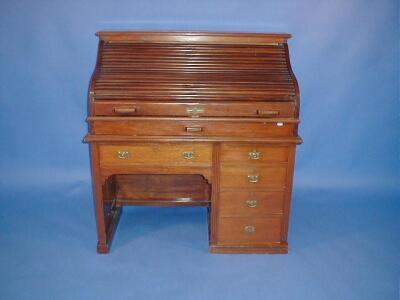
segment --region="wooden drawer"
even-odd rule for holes
[[[221,216],[240,215],[262,215],[274,213],[278,214],[283,212],[284,198],[284,192],[272,192],[243,190],[245,191],[225,191],[220,193],[219,206],[219,212]]]
[[[253,244],[259,244],[275,242],[280,242],[281,238],[281,224],[282,218],[278,216],[272,217],[261,217],[257,218],[241,217],[222,217],[218,219],[218,225],[217,234],[218,244],[230,244],[234,245]]]
[[[137,165],[167,165],[174,166],[178,165],[197,166],[210,166],[212,162],[212,144],[188,143],[170,143],[166,144],[162,143],[142,143],[140,144],[103,145],[99,145],[100,161],[100,165],[122,166]]]
[[[271,166],[272,167],[254,167],[250,165],[221,165],[221,175],[220,182],[221,188],[254,188],[258,189],[267,188],[284,188],[286,179],[286,164]]]
[[[260,117],[264,118],[285,117],[294,117],[295,106],[295,102],[277,102],[269,103],[251,102],[247,103],[229,102],[218,103],[204,102],[195,103],[163,102],[150,102],[114,101],[98,101],[94,103],[94,114],[98,116],[178,116],[223,117],[235,116],[244,117]]]
[[[257,119],[250,121],[245,121],[236,119],[215,119],[211,118],[204,120],[205,118],[181,118],[152,118],[136,117],[132,118],[122,117],[95,117],[87,119],[92,123],[92,130],[93,134],[113,135],[156,136],[190,136],[243,137],[287,137],[294,136],[296,125],[294,120],[287,120],[287,122]]]
[[[288,159],[288,147],[271,146],[263,144],[222,144],[221,149],[220,160],[223,162],[247,162],[251,163],[264,162],[286,162]]]

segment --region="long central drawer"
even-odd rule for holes
[[[142,118],[138,117],[134,118],[118,117],[96,117],[88,119],[92,126],[92,130],[93,134],[113,135],[155,136],[206,136],[255,137],[288,137],[295,136],[296,120],[291,120],[279,121],[255,119],[249,120],[216,119],[210,118],[177,118],[173,119],[169,118]]]
[[[153,165],[158,166],[163,165],[172,166],[176,165],[195,166],[211,166],[212,162],[212,145],[204,143],[168,143],[164,144],[150,143],[137,143],[133,144],[99,145],[100,161],[100,165],[105,166],[119,166],[142,165]]]
[[[224,102],[220,103],[210,102],[187,103],[171,102],[147,102],[117,101],[96,101],[94,104],[94,112],[96,116],[172,116],[183,117],[187,116],[218,117],[260,117],[265,118],[284,117],[294,117],[295,113],[295,102],[272,102],[268,103],[264,102],[251,102],[247,103],[239,102]]]

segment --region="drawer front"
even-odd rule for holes
[[[221,136],[234,137],[287,137],[294,136],[295,124],[291,123],[261,122],[263,121],[246,122],[244,121],[232,121],[227,120],[221,121],[209,120],[205,121],[189,119],[181,120],[183,119],[169,120],[161,119],[140,120],[140,118],[135,118],[135,120],[125,120],[122,118],[112,118],[107,120],[90,120],[92,123],[92,131],[94,134],[117,135],[154,136],[213,136],[217,137]]]
[[[283,212],[284,198],[284,192],[264,192],[243,190],[245,191],[225,191],[220,193],[219,208],[219,212],[221,216],[240,215],[259,215],[275,213],[275,214],[279,214]]]
[[[264,144],[250,144],[246,145],[240,144],[223,144],[221,147],[220,161],[225,162],[247,162],[251,163],[264,162],[286,162],[288,159],[288,147],[280,147],[268,146]]]
[[[247,165],[236,165],[232,166],[228,165],[221,165],[221,175],[220,182],[221,188],[284,188],[286,179],[286,164],[268,167],[261,166],[255,167]]]
[[[110,101],[98,101],[94,103],[95,115],[100,116],[183,116],[195,117],[197,116],[210,117],[227,117],[231,116],[272,118],[279,117],[295,117],[295,104],[291,102],[259,103],[260,102],[240,103],[231,102],[217,103],[187,103],[165,102],[144,102]]]
[[[142,144],[108,145],[99,145],[100,161],[101,165],[121,166],[138,165],[174,165],[201,166],[210,166],[212,162],[212,144],[185,143],[169,144],[144,143]]]
[[[252,218],[244,217],[238,217],[234,218],[230,217],[222,217],[218,219],[218,225],[217,234],[218,244],[230,244],[234,245],[253,244],[259,244],[275,242],[280,242],[281,238],[281,224],[282,218],[277,216],[277,217]]]

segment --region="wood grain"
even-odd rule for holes
[[[250,102],[246,103],[234,102],[225,102],[221,103],[207,102],[188,102],[184,103],[176,102],[144,101],[133,101],[103,100],[94,103],[94,114],[97,116],[138,116],[182,117],[191,117],[194,115],[187,111],[194,108],[202,109],[204,111],[197,114],[197,117],[258,117],[263,118],[278,117],[285,118],[294,117],[295,105],[290,102],[276,102],[270,103]],[[130,112],[120,113],[115,110],[120,108],[130,109]],[[265,112],[278,112],[272,115]]]
[[[108,253],[124,205],[188,206],[199,205],[208,207],[209,225],[209,250],[213,253],[287,253],[289,220],[296,145],[303,142],[298,135],[300,95],[298,83],[291,66],[287,41],[291,36],[286,34],[184,32],[98,32],[99,42],[96,65],[90,81],[88,95],[88,133],[83,141],[91,143],[91,160],[98,239],[98,253]]]
[[[203,167],[211,166],[212,162],[212,144],[206,144],[170,143],[166,144],[152,143],[136,143],[136,144],[106,145],[99,145],[100,161],[101,167],[117,165],[129,166],[133,165],[152,166],[167,166],[171,165],[180,166],[205,166]],[[122,159],[118,157],[118,151],[124,151],[128,153],[128,157]],[[188,159],[184,157],[184,153],[186,153],[189,152],[193,154],[193,158]]]
[[[233,33],[225,32],[227,33],[213,32],[141,32],[119,31],[100,31],[95,34],[101,38],[101,40],[109,42],[120,42],[143,43],[160,43],[171,42],[175,43],[190,44],[194,43],[199,44],[203,43],[206,44],[243,44],[247,45],[252,44],[260,44],[279,43],[286,42],[292,35],[285,33]]]
[[[256,216],[274,214],[282,214],[284,206],[285,194],[284,192],[262,191],[255,191],[248,189],[244,190],[226,191],[220,192],[220,197],[219,212],[220,216],[247,216],[251,217]]]
[[[227,165],[223,164],[221,167],[221,184],[221,188],[244,188],[257,189],[280,188],[284,188],[286,180],[286,164],[279,165],[266,167],[264,166],[242,165]],[[258,175],[258,181],[253,183],[249,181],[248,175]]]
[[[227,143],[222,145],[221,150],[221,162],[239,162],[250,163],[256,165],[265,162],[286,162],[288,159],[288,147],[265,145],[267,144],[248,144],[244,143],[238,144],[231,144]],[[257,156],[251,156],[251,154],[255,155]]]
[[[281,217],[278,216],[274,217],[265,218],[257,217],[237,217],[233,218],[227,217],[221,217],[219,220],[219,225],[217,230],[218,244],[227,245],[227,244],[238,245],[244,245],[249,244],[253,245],[262,244],[270,242],[279,242],[281,238]],[[246,226],[251,226],[256,229],[254,233],[248,233],[244,230]]]
[[[228,136],[233,137],[237,136],[258,137],[268,136],[271,137],[289,137],[294,135],[294,131],[296,127],[294,120],[288,120],[281,125],[283,126],[278,126],[276,121],[267,122],[262,120],[257,119],[248,121],[246,120],[233,120],[229,123],[224,123],[224,120],[208,120],[191,118],[183,119],[167,119],[163,118],[155,119],[145,118],[147,119],[109,118],[98,117],[89,119],[92,125],[94,134],[109,135],[151,136],[154,135],[160,136],[164,135],[169,136]]]
[[[148,175],[116,175],[116,204],[127,205],[152,205],[156,202],[158,206],[164,205],[166,206],[177,205],[181,206],[186,205],[190,206],[197,205],[210,205],[210,185],[201,175],[176,175],[154,174]]]

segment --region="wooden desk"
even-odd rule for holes
[[[299,118],[299,92],[296,79],[291,69],[287,44],[288,34],[212,33],[177,32],[98,32],[100,38],[97,62],[89,87],[89,134],[84,138],[90,145],[98,237],[98,253],[108,253],[124,205],[190,206],[199,205],[209,207],[209,250],[216,253],[288,253],[287,238],[296,144],[303,142],[297,133]]]

